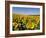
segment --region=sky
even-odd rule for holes
[[[19,14],[31,15],[40,15],[40,8],[32,8],[20,7],[13,7],[12,9],[12,13]]]

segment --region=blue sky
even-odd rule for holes
[[[13,13],[18,14],[22,14],[33,15],[40,15],[40,8],[32,8],[20,7],[13,7],[12,10]]]

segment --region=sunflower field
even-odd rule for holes
[[[38,15],[26,15],[16,14],[12,14],[12,29],[13,31],[24,30],[39,30],[40,28],[40,16]]]

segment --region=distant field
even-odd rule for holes
[[[12,20],[13,18],[12,22],[13,28],[12,29],[13,31],[20,30],[39,30],[40,28],[40,15],[26,15],[16,14],[12,14]]]

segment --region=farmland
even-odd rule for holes
[[[39,30],[40,28],[40,15],[29,15],[17,14],[12,14],[12,27],[13,25],[12,29],[13,31],[24,30]]]

